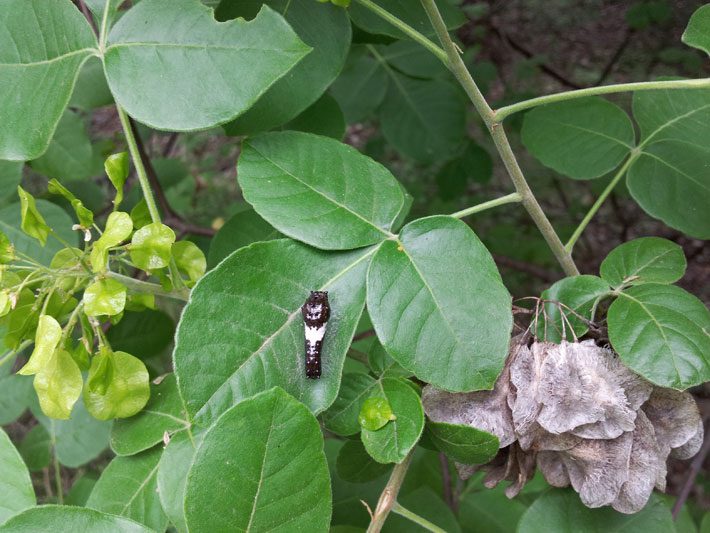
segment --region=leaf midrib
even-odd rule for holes
[[[98,49],[91,47],[93,48],[85,48],[57,56],[49,59],[29,62],[7,63],[0,63],[0,68],[10,67],[21,68],[29,68],[42,65],[47,65],[59,62],[71,57],[79,55],[85,55],[98,54]]]

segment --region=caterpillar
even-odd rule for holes
[[[330,309],[327,291],[311,291],[309,296],[301,309],[304,322],[305,344],[305,363],[306,377],[312,379],[317,379],[321,377],[321,358],[322,346],[328,321],[330,317]]]

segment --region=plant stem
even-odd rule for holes
[[[505,196],[478,204],[452,214],[450,216],[454,218],[460,218],[492,208],[511,203],[522,202],[522,194],[515,192]]]
[[[129,288],[135,290],[136,292],[147,293],[183,301],[188,301],[189,297],[189,293],[186,291],[166,291],[159,285],[152,283],[139,280],[113,272],[107,272],[107,276],[120,282]]]
[[[589,223],[618,183],[626,173],[631,164],[636,160],[640,152],[634,151],[620,169],[597,199],[573,233],[565,245],[565,249],[571,253],[575,244],[586,228]]]
[[[582,97],[623,92],[668,89],[710,88],[710,78],[687,80],[669,80],[629,83],[600,86],[564,92],[533,98],[503,107],[495,111],[495,116],[498,121],[502,121],[507,117],[515,113],[538,106]]]
[[[380,532],[389,513],[396,504],[396,499],[413,456],[414,450],[412,450],[403,461],[395,466],[386,485],[381,494],[376,508],[366,533],[378,533]]]
[[[50,419],[51,433],[51,442],[52,448],[55,483],[57,495],[57,500],[60,505],[64,504],[63,487],[61,476],[61,470],[56,451],[56,436],[54,419]]]
[[[392,509],[393,512],[408,519],[431,532],[438,533],[446,533],[445,530],[437,526],[431,522],[407,509],[402,506],[396,502]]]
[[[446,64],[447,56],[445,51],[425,36],[384,9],[370,0],[355,0],[364,7],[370,10],[383,19],[426,48]]]
[[[116,104],[116,108],[121,122],[124,133],[136,172],[148,209],[152,222],[156,223],[160,223],[161,219],[144,165],[139,152],[134,133],[127,115],[120,105]]]
[[[448,66],[464,89],[476,109],[491,132],[493,140],[516,190],[521,196],[521,202],[542,234],[552,252],[568,276],[578,275],[579,272],[571,256],[564,246],[532,192],[520,168],[503,128],[474,81],[449,35],[448,31],[434,0],[421,0],[423,6],[427,13],[438,36],[448,56]]]

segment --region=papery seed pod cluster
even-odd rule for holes
[[[513,483],[505,490],[509,498],[516,496],[538,467],[550,485],[558,487],[571,486],[578,492],[583,503],[589,507],[611,506],[622,513],[636,513],[644,507],[654,488],[664,491],[666,480],[666,461],[669,455],[681,459],[691,458],[700,449],[703,438],[703,424],[694,400],[689,393],[655,386],[626,368],[611,349],[597,346],[594,341],[550,343],[544,342],[527,342],[521,337],[515,337],[505,367],[492,390],[467,393],[452,393],[426,386],[422,398],[426,413],[434,421],[468,425],[495,434],[500,440],[501,449],[495,459],[483,467],[458,464],[459,474],[465,479],[481,467],[487,474],[484,483],[491,488],[506,479]]]

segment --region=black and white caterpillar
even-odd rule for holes
[[[305,344],[305,366],[307,378],[316,379],[320,378],[321,374],[321,354],[323,341],[325,334],[327,325],[330,315],[330,309],[327,291],[311,291],[310,295],[304,304],[301,309],[304,322]]]

